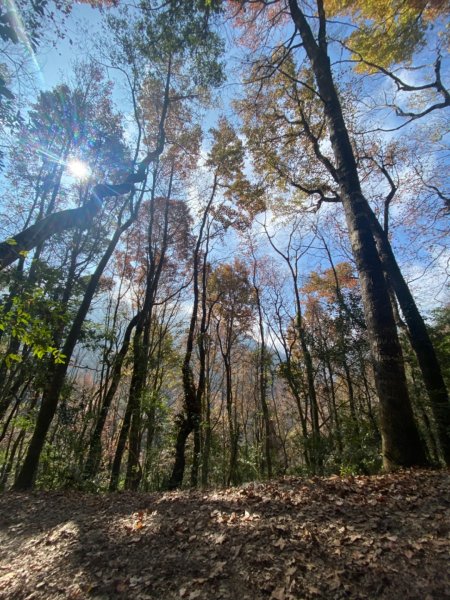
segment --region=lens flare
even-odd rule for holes
[[[25,27],[19,8],[14,0],[5,0],[6,3],[7,15],[6,14],[8,24],[13,28],[18,38],[24,45],[27,49],[36,70],[36,74],[40,80],[41,85],[44,85],[44,79],[41,68],[37,59],[36,54]]]
[[[78,159],[71,159],[67,162],[67,166],[70,174],[74,177],[78,179],[87,179],[90,174],[90,170],[87,164]]]

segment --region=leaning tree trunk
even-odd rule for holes
[[[45,388],[35,427],[24,462],[13,487],[17,490],[25,490],[32,487],[36,475],[40,457],[46,437],[56,411],[60,395],[73,351],[78,340],[82,326],[88,312],[100,279],[122,233],[130,226],[134,219],[134,214],[124,224],[116,229],[105,253],[99,263],[87,286],[84,297],[73,322],[62,350],[65,359],[65,363],[55,365],[53,374]]]
[[[128,351],[132,332],[139,316],[135,315],[129,323],[125,332],[124,337],[120,351],[115,358],[112,371],[111,382],[102,403],[93,432],[90,439],[88,455],[83,470],[83,478],[87,480],[92,479],[97,472],[100,464],[102,449],[101,439],[108,412],[120,382],[123,363]]]
[[[299,31],[306,52],[310,60],[324,109],[336,166],[330,165],[332,174],[339,186],[353,253],[359,275],[365,316],[371,349],[376,387],[380,402],[380,422],[382,437],[383,465],[387,471],[402,466],[422,465],[427,462],[421,440],[414,419],[405,376],[403,358],[384,274],[373,236],[367,212],[368,202],[362,193],[355,159],[337,91],[334,84],[327,48],[324,13],[322,0],[318,0],[319,18],[319,38],[316,42],[309,25],[296,0],[289,0],[290,11],[294,22]]]
[[[425,323],[420,313],[410,290],[401,272],[388,239],[380,224],[371,210],[369,208],[370,223],[384,269],[394,290],[408,328],[409,339],[417,358],[425,386],[428,394],[436,425],[440,445],[446,463],[450,466],[450,406],[449,397],[436,354]]]

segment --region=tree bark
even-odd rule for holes
[[[120,382],[122,366],[130,345],[131,335],[139,315],[135,315],[129,323],[125,332],[124,337],[120,351],[115,358],[111,378],[111,382],[102,403],[90,441],[88,454],[83,471],[83,478],[88,480],[94,477],[98,470],[101,458],[102,445],[101,444],[101,439],[108,412]]]
[[[380,402],[380,420],[382,436],[383,467],[388,471],[402,466],[422,465],[428,463],[414,419],[407,387],[402,354],[382,267],[367,214],[368,202],[362,193],[355,159],[332,74],[325,33],[325,18],[322,1],[318,0],[319,18],[319,40],[315,40],[310,27],[296,0],[289,0],[291,16],[299,32],[313,70],[324,108],[336,165],[331,172],[338,184],[344,208],[353,253],[359,274],[365,315],[371,349],[376,387]]]
[[[417,358],[424,382],[430,401],[431,407],[436,425],[439,441],[444,459],[447,465],[450,465],[450,406],[449,397],[436,354],[425,323],[419,311],[409,287],[404,278],[399,267],[386,234],[370,208],[369,209],[370,223],[382,264],[395,293],[408,328],[409,339]]]
[[[134,219],[134,214],[126,222],[116,229],[105,253],[99,263],[87,286],[86,291],[61,352],[65,357],[65,363],[55,365],[53,374],[44,390],[43,396],[35,427],[24,462],[15,482],[14,489],[19,490],[30,489],[33,485],[46,436],[56,411],[61,391],[69,365],[70,360],[79,337],[82,326],[88,312],[100,279],[122,233],[130,226]]]

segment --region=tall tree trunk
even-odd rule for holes
[[[337,91],[335,87],[328,55],[325,29],[326,25],[322,0],[318,0],[319,24],[319,37],[316,41],[309,25],[296,0],[289,0],[291,16],[299,32],[314,73],[327,121],[336,167],[331,166],[331,173],[339,186],[353,253],[359,274],[365,315],[372,355],[376,387],[380,402],[380,420],[382,436],[383,464],[386,470],[407,466],[427,464],[425,454],[413,416],[404,369],[403,358],[381,263],[372,233],[368,215],[368,202],[362,193],[355,159]]]
[[[119,482],[120,470],[125,449],[127,439],[131,422],[132,406],[130,403],[130,396],[129,396],[120,430],[115,452],[111,468],[111,472],[109,486],[109,491],[116,491],[118,487]]]
[[[450,404],[449,397],[436,354],[425,323],[419,311],[408,285],[403,277],[388,239],[380,224],[370,209],[370,223],[380,257],[385,271],[393,288],[408,328],[408,337],[416,355],[430,402],[444,459],[447,465],[450,465]]]
[[[202,316],[200,330],[200,335],[198,340],[200,367],[200,373],[203,373],[203,378],[199,380],[199,389],[202,384],[203,391],[201,396],[203,405],[202,412],[204,419],[202,458],[202,486],[207,487],[209,479],[209,465],[212,437],[211,409],[210,386],[210,370],[211,348],[210,339],[207,339],[207,334],[209,327],[210,313],[207,312],[206,298],[207,288],[207,259],[209,247],[208,248],[208,240],[204,256],[202,274]]]
[[[83,475],[84,479],[88,480],[94,477],[98,470],[100,464],[102,447],[101,443],[101,439],[108,412],[120,382],[123,363],[128,351],[132,332],[139,316],[135,315],[129,323],[125,332],[121,348],[114,361],[111,378],[111,382],[102,403],[90,441],[88,454],[83,471]]]
[[[211,448],[212,436],[211,411],[211,405],[209,391],[209,378],[208,376],[205,385],[205,391],[203,397],[203,408],[204,422],[203,433],[204,431],[203,439],[202,458],[201,481],[203,487],[207,487],[209,480],[209,465]]]
[[[312,446],[309,452],[309,463],[316,473],[322,471],[323,461],[320,434],[319,416],[318,407],[317,396],[315,387],[313,363],[311,353],[308,346],[306,332],[303,324],[303,320],[301,302],[299,290],[299,275],[298,270],[299,256],[297,251],[295,251],[295,258],[291,259],[291,242],[285,254],[274,244],[271,237],[266,230],[266,234],[272,247],[283,259],[286,263],[292,278],[295,306],[296,313],[294,321],[294,325],[300,347],[305,365],[307,398],[308,404],[305,411],[305,420],[307,423],[307,416],[308,406],[311,413],[312,441]]]
[[[238,434],[235,416],[235,408],[233,404],[232,375],[231,360],[230,352],[226,352],[224,356],[223,355],[225,370],[226,392],[226,407],[228,419],[230,447],[230,453],[227,480],[227,485],[237,485],[238,481],[237,476],[238,444]]]
[[[44,391],[35,427],[24,462],[13,487],[17,490],[25,490],[32,487],[36,475],[40,457],[45,441],[46,436],[56,411],[61,391],[73,352],[81,331],[82,326],[88,312],[100,279],[121,235],[131,224],[135,217],[135,213],[123,224],[117,228],[103,256],[88,283],[83,299],[73,322],[61,352],[65,357],[65,363],[55,365],[52,375]]]
[[[151,326],[151,318],[149,314],[144,325],[145,332],[138,330],[139,322],[137,327],[133,342],[133,370],[129,393],[129,399],[126,412],[130,414],[130,420],[126,419],[123,426],[125,430],[122,434],[129,437],[127,466],[125,480],[125,489],[137,490],[139,485],[142,472],[140,465],[141,427],[142,415],[142,398],[147,379],[149,356],[148,331]],[[123,452],[116,452],[115,462],[119,464],[115,467],[119,469]]]
[[[168,483],[168,489],[175,489],[181,486],[183,480],[185,467],[185,448],[188,437],[193,429],[193,423],[183,415],[178,415],[179,420],[177,424],[177,433],[175,449],[175,460],[170,479]]]
[[[199,270],[200,252],[203,241],[203,234],[211,206],[215,196],[218,181],[217,174],[214,179],[210,197],[203,213],[202,220],[193,255],[193,285],[194,297],[184,359],[182,369],[182,376],[184,396],[184,408],[185,414],[178,419],[178,429],[175,452],[175,461],[170,480],[168,485],[171,490],[181,486],[184,477],[185,455],[185,447],[189,434],[194,430],[194,454],[191,475],[191,485],[196,487],[198,483],[198,472],[201,462],[201,423],[202,401],[205,385],[205,357],[204,338],[206,334],[206,266],[207,250],[202,261],[202,313],[199,337],[199,346],[200,366],[199,377],[197,386],[195,385],[191,362],[194,345],[194,339],[197,322],[200,297],[199,280]]]
[[[131,413],[131,419],[129,429],[129,438],[128,457],[125,481],[125,489],[137,490],[142,476],[142,469],[140,465],[140,461],[142,418],[142,398],[147,380],[150,354],[150,338],[153,316],[154,304],[168,246],[169,209],[175,166],[172,161],[164,212],[163,234],[158,253],[152,248],[155,213],[155,204],[157,173],[156,167],[153,178],[152,199],[148,237],[148,251],[150,259],[148,267],[144,304],[136,326],[136,331],[133,344],[134,352],[133,372],[131,384],[129,401]]]
[[[261,304],[260,291],[255,282],[256,275],[255,271],[256,267],[256,261],[254,265],[253,282],[253,286],[255,293],[258,316],[258,323],[260,338],[260,349],[258,363],[260,401],[264,424],[264,442],[265,464],[268,478],[272,477],[272,459],[271,436],[270,415],[267,400],[267,376],[266,351],[263,316]]]

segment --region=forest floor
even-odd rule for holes
[[[167,493],[123,493],[96,495],[69,491],[65,492],[5,493],[0,497],[0,599],[54,599],[213,600],[218,599],[269,600],[368,598],[435,600],[450,599],[450,471],[418,471],[371,477],[290,478],[215,491],[187,491]]]

